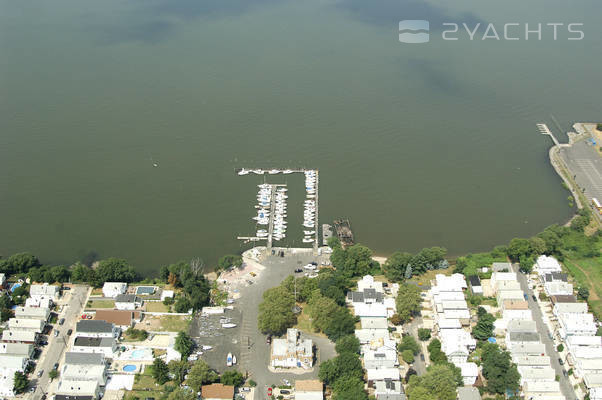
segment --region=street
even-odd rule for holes
[[[419,340],[418,335],[418,329],[422,327],[423,322],[421,316],[416,316],[412,321],[404,327],[414,338],[421,348],[421,352],[415,357],[414,362],[412,368],[416,371],[418,375],[422,375],[426,373],[426,361],[428,356],[425,343]],[[421,361],[420,354],[424,354],[425,361]]]
[[[546,352],[549,356],[551,360],[551,367],[555,370],[556,375],[560,377],[559,381],[561,391],[567,400],[577,399],[575,393],[567,377],[565,377],[563,373],[564,369],[558,362],[559,356],[554,341],[550,337],[550,333],[546,325],[545,325],[541,311],[537,302],[533,300],[533,291],[529,288],[526,275],[519,272],[519,264],[513,264],[513,270],[517,273],[517,277],[522,289],[528,296],[528,304],[536,323],[537,329],[541,337],[541,341],[546,347]]]
[[[62,359],[66,346],[69,340],[66,332],[70,329],[75,330],[76,323],[84,308],[88,293],[88,287],[74,285],[70,291],[70,298],[68,302],[64,307],[63,312],[58,315],[58,319],[65,318],[64,325],[55,324],[52,331],[48,336],[48,343],[41,355],[38,363],[35,369],[31,374],[31,386],[35,385],[36,389],[31,398],[34,400],[41,400],[43,393],[49,393],[49,379],[48,374],[53,367],[55,363]],[[44,371],[42,377],[38,378],[37,374],[40,369]],[[60,332],[59,336],[55,337],[54,332],[57,328]],[[65,295],[68,292],[64,291]]]

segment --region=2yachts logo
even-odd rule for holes
[[[530,23],[506,23],[502,25],[476,23],[474,24],[446,22],[441,24],[440,29],[442,40],[449,41],[468,40],[473,41],[477,40],[484,41],[502,41],[535,40],[539,41],[546,40],[563,40],[578,41],[584,39],[583,23],[571,23],[567,24],[557,22],[528,24]],[[430,41],[430,23],[426,20],[401,20],[399,24],[399,41],[403,43],[425,43]]]

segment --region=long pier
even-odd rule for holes
[[[315,216],[314,229],[315,233],[313,250],[317,252],[319,245],[319,217],[318,219],[319,213],[319,208],[318,210],[319,204],[319,172],[316,168],[315,173],[316,178],[315,191]]]

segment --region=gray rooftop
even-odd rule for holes
[[[461,400],[481,400],[481,397],[479,392],[477,388],[472,386],[468,386],[464,387],[460,387],[457,389],[458,399]]]
[[[540,338],[539,333],[533,332],[510,332],[509,337],[510,335],[510,341],[513,342],[539,342]]]
[[[134,294],[120,294],[115,297],[115,302],[126,303],[133,303],[137,301],[139,302],[141,300]]]
[[[74,342],[74,346],[91,347],[112,347],[114,343],[114,338],[105,338],[83,337],[77,337]]]
[[[65,364],[78,365],[100,365],[104,364],[104,356],[100,353],[87,353],[71,352],[67,352],[65,358]]]
[[[113,324],[100,320],[82,320],[77,323],[76,327],[76,331],[79,332],[102,333],[112,333],[113,329]]]

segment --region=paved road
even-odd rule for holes
[[[567,400],[577,399],[572,386],[567,378],[563,374],[563,366],[560,365],[558,361],[559,357],[554,341],[550,338],[548,328],[544,322],[541,310],[537,302],[533,300],[533,291],[529,289],[526,275],[518,272],[519,268],[518,264],[513,264],[513,269],[517,274],[518,280],[524,293],[528,294],[528,299],[529,307],[535,320],[538,332],[540,333],[542,343],[546,346],[546,353],[550,356],[552,368],[556,371],[556,375],[560,377],[560,385],[561,391]]]
[[[70,339],[66,334],[69,329],[75,330],[75,325],[79,316],[83,311],[88,293],[88,288],[83,286],[74,286],[68,295],[70,297],[61,314],[57,318],[65,318],[64,324],[60,326],[56,323],[53,330],[48,336],[48,345],[41,356],[35,371],[30,375],[33,377],[31,385],[36,385],[36,390],[31,398],[34,400],[40,400],[43,394],[49,392],[49,379],[48,374],[54,365],[62,359],[66,345]],[[37,378],[37,373],[42,369],[44,372],[42,378]],[[54,336],[54,329],[59,329],[60,333],[58,337]]]
[[[426,354],[425,347],[418,337],[418,329],[422,327],[423,322],[421,316],[416,316],[412,322],[408,324],[404,327],[414,338],[421,347],[421,352],[415,358],[412,369],[416,370],[418,375],[422,375],[426,373],[426,361],[421,360],[420,354],[425,354],[425,360],[426,360]]]

